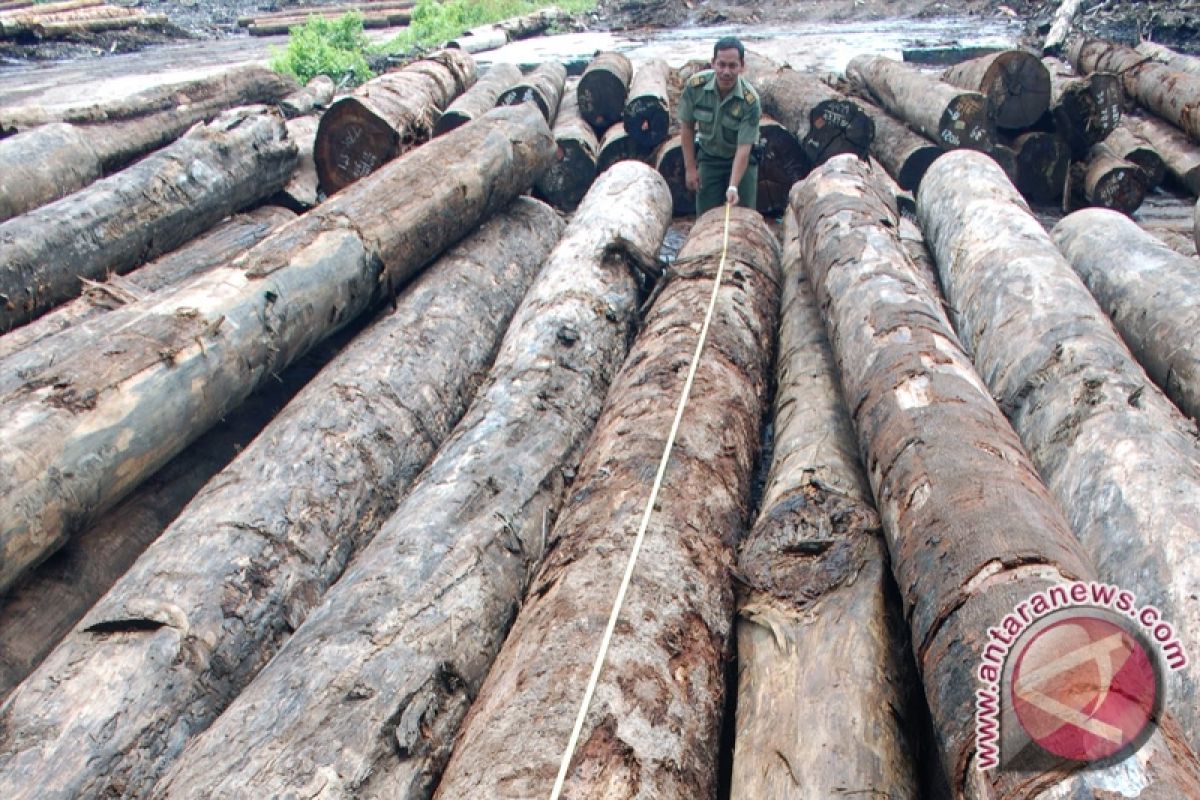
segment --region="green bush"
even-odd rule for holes
[[[369,44],[363,32],[363,19],[359,12],[349,12],[334,21],[312,16],[303,25],[290,28],[288,45],[284,49],[274,48],[271,54],[271,66],[275,71],[292,76],[303,84],[317,75],[326,75],[341,85],[358,85],[374,76],[364,56]]]

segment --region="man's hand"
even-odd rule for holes
[[[731,205],[737,205],[739,198],[737,187],[734,184],[727,187],[726,198],[726,202]]]
[[[699,187],[699,180],[698,169],[694,167],[685,167],[685,185],[688,190],[693,191],[698,191]]]

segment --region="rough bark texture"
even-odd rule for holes
[[[994,126],[988,115],[986,98],[978,92],[966,92],[921,73],[912,67],[883,57],[859,55],[851,60],[846,69],[846,77],[865,89],[889,112],[902,119],[944,149],[967,148],[988,152],[995,142]]]
[[[1126,119],[1131,130],[1150,143],[1154,150],[1161,156],[1170,175],[1184,188],[1192,194],[1200,196],[1200,146],[1193,143],[1181,132],[1173,126],[1155,118],[1130,116]]]
[[[916,191],[925,172],[937,157],[944,151],[928,139],[914,132],[905,125],[878,107],[865,101],[858,101],[858,105],[867,116],[871,118],[875,132],[870,151],[902,189],[912,192]]]
[[[521,81],[500,94],[497,99],[497,105],[514,105],[526,102],[534,103],[547,122],[553,126],[561,99],[565,89],[566,69],[559,61],[546,61],[541,64]]]
[[[787,213],[784,225],[783,275],[774,424],[774,455],[757,521],[739,549],[738,694],[731,794],[732,800],[782,800],[795,797],[832,798],[844,794],[916,798],[910,703],[919,686],[912,670],[901,610],[888,570],[885,543],[856,448],[821,317],[804,273],[795,216]]]
[[[501,47],[508,43],[509,35],[505,30],[492,26],[482,26],[469,30],[455,39],[447,42],[445,46],[461,49],[468,53],[476,53],[483,52]]]
[[[453,101],[440,116],[432,131],[434,136],[441,135],[483,115],[496,106],[500,94],[517,84],[522,78],[519,68],[512,64],[500,62],[491,65],[483,76],[472,86]]]
[[[622,122],[612,126],[605,132],[600,141],[600,149],[596,169],[598,174],[602,173],[618,161],[627,160],[636,160],[646,162],[652,158],[651,152],[642,149],[632,137],[628,135]]]
[[[305,116],[309,116],[318,111],[325,109],[332,101],[336,91],[336,87],[332,79],[325,75],[318,75],[313,78],[302,88],[290,94],[279,102],[280,109],[289,120]]]
[[[1043,44],[1043,51],[1049,53],[1055,53],[1060,51],[1068,38],[1075,19],[1082,9],[1084,4],[1083,0],[1061,0],[1058,8],[1055,12],[1051,25]]]
[[[1068,65],[1055,59],[1043,59],[1051,78],[1052,92],[1049,121],[1044,127],[1052,129],[1065,139],[1074,154],[1081,157],[1093,145],[1102,141],[1116,128],[1122,117],[1123,93],[1118,75],[1106,72],[1094,72],[1084,77],[1074,77]]]
[[[497,109],[477,122],[412,153],[340,200],[327,202],[275,233],[228,267],[217,269],[175,290],[112,313],[127,323],[102,352],[81,352],[0,404],[0,587],[53,550],[73,530],[120,499],[265,380],[409,278],[443,250],[530,185],[553,158],[553,138],[534,109]]]
[[[191,239],[229,214],[273,193],[284,184],[296,163],[297,152],[279,115],[258,107],[233,110],[129,168],[67,197],[0,224],[0,331],[23,324],[82,291],[82,279],[99,280],[111,272],[122,273]]]
[[[731,214],[726,278],[691,397],[638,564],[566,783],[565,798],[693,799],[715,797],[717,741],[724,698],[724,669],[734,608],[730,575],[734,544],[746,520],[750,471],[756,450],[777,306],[778,244],[754,210],[734,208]],[[546,560],[465,723],[436,797],[524,798],[547,795],[552,786],[673,418],[721,252],[724,207],[698,219],[613,388],[564,511],[548,539]]]
[[[630,84],[622,115],[622,120],[626,131],[642,150],[651,151],[667,138],[670,124],[670,104],[668,98],[668,87],[672,73],[671,67],[663,59],[648,59],[639,64]]]
[[[1193,418],[1200,418],[1200,345],[1195,334],[1200,328],[1200,275],[1195,260],[1180,255],[1125,216],[1102,210],[1083,210],[1067,216],[1052,229],[1052,237],[1149,374],[1181,410]]]
[[[907,256],[896,235],[898,219],[890,194],[872,178],[869,166],[843,156],[819,168],[793,193],[802,249],[823,315],[884,527],[942,757],[954,796],[976,798],[1083,797],[1098,775],[1062,764],[1047,772],[977,771],[974,717],[978,669],[991,626],[996,626],[1025,597],[1056,582],[1092,576],[1092,568],[1018,440],[958,342],[939,300]],[[1158,733],[1125,765],[1127,783],[1163,778],[1158,791],[1135,796],[1163,797],[1200,788],[1194,776],[1173,759],[1173,746],[1189,757],[1182,743]],[[942,165],[959,158],[949,154],[932,167],[920,191],[924,199]],[[997,173],[1001,172],[986,155],[969,154]]]
[[[1009,50],[962,62],[947,69],[942,76],[943,80],[953,85],[982,93],[987,99],[990,114],[996,126],[1011,129],[1025,128],[1035,123],[1048,109],[1051,97],[1051,80],[1046,66],[1034,54],[1021,50]]]
[[[769,217],[779,217],[786,208],[789,191],[795,182],[804,178],[811,169],[811,164],[795,135],[783,125],[770,117],[764,115],[760,124],[760,142],[766,144],[759,165],[756,207],[761,213]]]
[[[1195,430],[1148,379],[1084,285],[1024,203],[991,162],[958,154],[931,169],[917,201],[921,222],[935,255],[949,304],[956,309],[959,332],[972,350],[979,370],[1021,436],[1046,483],[1066,511],[1075,534],[1096,563],[1100,577],[1136,594],[1139,604],[1155,604],[1178,631],[1200,631],[1200,453]],[[1169,674],[1168,710],[1176,714],[1195,747],[1200,713],[1195,692],[1200,661],[1193,658],[1186,668]]]
[[[761,68],[754,73],[754,85],[761,92],[764,111],[782,123],[797,136],[810,163],[817,164],[841,153],[851,153],[865,158],[876,133],[873,121],[857,102],[829,88],[813,76],[800,73],[787,67],[771,69]]]
[[[1032,131],[1019,135],[1012,143],[1016,160],[1014,183],[1023,196],[1031,202],[1042,203],[1051,203],[1062,197],[1070,165],[1070,149],[1065,140],[1056,133]]]
[[[304,14],[299,16],[281,17],[270,21],[254,22],[245,27],[251,36],[271,36],[288,34],[293,27],[304,25],[310,15]],[[389,10],[378,13],[363,13],[361,17],[363,27],[367,29],[379,29],[406,26],[411,20],[411,11],[406,10]],[[324,19],[335,20],[341,15],[331,14],[320,14]]]
[[[51,123],[0,140],[0,222],[19,215],[78,190],[99,178],[102,170],[99,157],[90,146],[86,133],[77,126],[64,123]]]
[[[1147,189],[1151,189],[1161,184],[1166,172],[1166,166],[1162,158],[1148,141],[1134,133],[1127,122],[1119,125],[1104,142],[1116,156],[1136,165],[1140,169],[1143,182]]]
[[[684,216],[694,214],[696,209],[696,193],[686,187],[685,170],[679,133],[669,138],[658,148],[653,157],[653,162],[657,170],[666,180],[671,192],[674,216]]]
[[[574,211],[588,191],[596,177],[596,164],[599,152],[599,144],[592,129],[579,115],[576,92],[573,87],[568,89],[560,105],[553,131],[557,147],[556,160],[535,184],[535,194],[561,211]]]
[[[1162,45],[1147,41],[1142,41],[1134,49],[1140,54],[1153,59],[1174,70],[1200,76],[1200,58],[1179,53]]]
[[[286,184],[273,199],[296,213],[302,213],[314,207],[320,202],[321,194],[313,152],[319,120],[319,116],[315,114],[291,119],[287,123],[288,136],[297,144],[298,156],[296,166]]]
[[[1093,146],[1086,161],[1077,165],[1077,175],[1073,177],[1072,183],[1082,204],[1116,210],[1130,215],[1143,203],[1146,189],[1139,166],[1121,158],[1105,141]]]
[[[1137,100],[1141,105],[1186,132],[1193,141],[1200,141],[1200,76],[1178,71],[1148,59],[1129,47],[1097,39],[1078,38],[1069,44],[1067,55],[1072,66],[1082,74],[1097,72],[1111,72],[1119,75],[1127,95]]]
[[[579,107],[581,116],[589,123],[597,134],[601,134],[621,119],[633,74],[633,65],[626,56],[617,52],[609,51],[597,53],[581,76],[578,87]]]
[[[398,71],[387,73],[364,84],[351,95],[338,100],[322,115],[314,147],[314,156],[321,188],[328,196],[375,171],[383,165],[429,139],[441,110],[475,82],[476,66],[470,55],[450,48],[413,63]]]
[[[371,539],[465,409],[494,354],[502,331],[558,232],[545,205],[524,201],[485,226],[416,282],[392,313],[386,314],[345,349],[191,505],[0,709],[0,792],[10,798],[143,797],[191,736],[204,729],[254,676],[336,580],[353,554]]]
[[[216,723],[187,750],[158,793],[163,797],[270,796],[313,793],[427,799],[448,757],[453,738],[498,651],[544,548],[547,521],[554,516],[631,336],[637,301],[637,283],[618,253],[625,246],[653,259],[669,223],[669,197],[662,179],[644,164],[623,164],[606,173],[576,215],[513,320],[490,375],[475,403],[392,517],[282,651]]]

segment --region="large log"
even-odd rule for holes
[[[975,715],[977,692],[1001,694],[999,675],[981,670],[989,632],[1033,593],[1060,582],[1093,577],[1093,569],[1013,431],[957,341],[940,301],[912,264],[896,236],[899,218],[890,193],[872,177],[870,166],[844,156],[818,168],[794,192],[803,255],[825,319],[843,390],[882,519],[891,559],[938,740],[942,763],[955,797],[1092,796],[1093,781],[1103,787],[1107,777],[1067,762],[1032,775],[1019,770],[983,771],[990,753],[976,749]],[[1122,762],[1123,784],[1155,787],[1137,796],[1163,798],[1200,789],[1194,758],[1165,717],[1166,728],[1157,730],[1138,753]],[[927,175],[919,195],[924,199],[946,171],[941,165],[963,159],[953,153],[938,160]],[[995,173],[1002,174],[991,158],[970,152],[972,161],[987,162]]]
[[[567,91],[559,107],[557,118],[553,130],[557,148],[555,162],[546,170],[535,184],[535,195],[562,211],[574,211],[588,191],[596,177],[596,164],[599,153],[599,144],[592,129],[579,114],[575,87],[571,87]]]
[[[734,610],[731,581],[732,547],[747,517],[746,501],[775,329],[779,245],[756,211],[734,207],[730,214],[730,256],[716,314],[654,515],[650,518],[641,554],[565,783],[564,796],[677,800],[716,796],[717,746],[724,695],[724,670]],[[568,739],[675,411],[721,252],[724,209],[714,209],[697,221],[622,370],[615,381],[564,511],[547,540],[548,556],[466,721],[435,797],[527,798],[548,795]]]
[[[1126,118],[1129,128],[1137,135],[1149,142],[1153,148],[1162,158],[1169,174],[1185,189],[1194,195],[1200,196],[1200,146],[1192,142],[1175,127],[1156,118],[1131,116]]]
[[[786,67],[773,69],[761,67],[754,73],[754,84],[761,94],[764,111],[785,125],[800,141],[806,155],[812,164],[818,164],[838,154],[849,153],[865,158],[876,133],[873,121],[858,103],[826,86],[816,78]]]
[[[1144,107],[1186,132],[1193,141],[1200,142],[1200,76],[1178,71],[1148,59],[1131,48],[1102,40],[1081,37],[1070,42],[1067,49],[1068,58],[1073,67],[1082,74],[1097,72],[1111,72],[1119,75],[1127,95],[1135,99]]]
[[[1062,197],[1066,184],[1070,162],[1070,149],[1065,140],[1056,133],[1032,131],[1017,136],[1012,144],[1016,154],[1015,178],[1013,182],[1024,197],[1033,203],[1051,203]]]
[[[456,730],[484,679],[546,546],[545,527],[557,510],[612,378],[625,355],[637,308],[637,283],[618,253],[627,246],[652,260],[670,221],[668,192],[661,178],[643,164],[622,164],[606,173],[579,209],[514,318],[484,387],[453,435],[421,475],[402,504],[283,649],[209,730],[187,749],[158,792],[163,797],[304,795],[323,783],[323,792],[348,796],[428,798],[449,754]]]
[[[477,122],[414,151],[357,190],[326,202],[260,243],[240,259],[171,291],[112,313],[124,326],[107,340],[101,352],[78,353],[45,380],[32,381],[0,406],[0,588],[55,549],[72,530],[112,505],[265,380],[408,279],[444,249],[532,184],[553,158],[553,138],[534,109],[497,109]]]
[[[144,796],[192,735],[202,731],[254,676],[339,577],[353,554],[371,539],[466,408],[493,357],[502,331],[559,231],[551,210],[535,201],[523,201],[484,226],[427,272],[400,298],[396,311],[384,315],[338,356],[203,493],[0,708],[0,789],[7,798],[63,798],[85,796]]]
[[[50,123],[0,139],[0,223],[78,190],[98,179],[102,173],[101,162],[90,143],[88,134],[78,126],[65,123]]]
[[[1122,117],[1123,93],[1118,75],[1106,72],[1094,72],[1084,77],[1072,77],[1066,64],[1053,59],[1044,59],[1053,85],[1049,121],[1044,127],[1052,129],[1065,139],[1074,154],[1081,157],[1094,145],[1105,139],[1116,127]]]
[[[517,40],[541,34],[552,26],[569,18],[570,14],[555,6],[550,6],[520,16],[509,18],[495,23],[495,27],[505,31],[511,40]]]
[[[604,51],[595,55],[580,78],[578,92],[580,113],[598,135],[602,133],[621,120],[633,73],[632,62],[624,55],[614,51]]]
[[[903,120],[944,149],[967,148],[988,152],[995,143],[994,127],[988,115],[986,98],[978,92],[966,92],[939,81],[899,62],[879,56],[856,56],[847,65],[846,76],[853,82],[866,89],[886,110]]]
[[[336,87],[332,79],[325,75],[316,75],[305,86],[283,98],[279,104],[281,110],[289,120],[300,117],[312,115],[316,111],[325,109],[333,99],[336,92]]]
[[[251,36],[271,36],[287,34],[294,28],[303,26],[311,16],[318,16],[325,19],[336,20],[341,15],[322,13],[279,18],[271,21],[255,21],[245,28]],[[411,11],[407,9],[399,10],[390,9],[376,13],[367,13],[360,15],[362,26],[367,29],[382,29],[406,26],[411,20]]]
[[[273,193],[285,183],[296,162],[297,152],[279,115],[258,106],[230,111],[132,166],[81,191],[0,224],[0,331],[23,324],[82,291],[82,280],[98,280],[111,272],[123,273],[148,259],[175,248],[231,213]]]
[[[1022,129],[1031,126],[1047,111],[1051,98],[1051,80],[1046,66],[1034,54],[1021,50],[1009,50],[966,61],[949,68],[941,75],[943,80],[953,85],[982,93],[987,99],[990,114],[997,128]]]
[[[1140,207],[1145,197],[1146,188],[1141,169],[1136,165],[1122,158],[1104,141],[1092,147],[1085,162],[1077,163],[1073,170],[1072,183],[1076,197],[1080,204],[1112,209],[1130,215]]]
[[[1134,133],[1128,124],[1119,124],[1103,143],[1118,157],[1136,165],[1140,170],[1143,183],[1148,190],[1158,186],[1166,175],[1166,165],[1162,158],[1148,141]]]
[[[1200,554],[1193,543],[1200,540],[1200,450],[1193,427],[1148,379],[1082,282],[1016,192],[992,163],[962,153],[933,166],[917,200],[920,219],[937,261],[948,301],[957,313],[958,330],[990,388],[1017,429],[1041,475],[1066,512],[1077,537],[1095,561],[1101,578],[1136,594],[1139,604],[1154,604],[1178,631],[1200,630]],[[1200,661],[1194,660],[1168,675],[1170,710],[1176,713],[1193,747],[1199,742],[1200,705],[1194,702]]]
[[[433,135],[438,136],[481,116],[497,105],[497,100],[500,94],[517,84],[522,78],[519,68],[503,61],[491,65],[486,73],[472,86],[453,101],[440,116],[433,130]]]
[[[1200,58],[1179,53],[1165,46],[1148,41],[1143,41],[1136,45],[1135,50],[1140,54],[1161,63],[1174,70],[1200,76]]]
[[[499,48],[510,42],[508,32],[491,24],[471,29],[446,43],[446,47],[457,48],[473,54]]]
[[[671,68],[663,59],[649,59],[639,63],[630,84],[622,114],[622,120],[626,131],[641,150],[651,151],[667,138],[670,124],[670,106],[668,98],[668,88],[671,77]]]
[[[649,162],[652,157],[652,153],[641,148],[633,137],[626,132],[623,123],[617,123],[610,127],[601,138],[599,145],[599,154],[596,168],[597,174],[601,174],[614,164],[622,160],[634,160]]]
[[[870,146],[870,151],[902,189],[912,192],[916,191],[926,170],[944,151],[928,139],[916,133],[886,112],[871,103],[859,100],[857,105],[872,121],[875,133]]]
[[[696,192],[687,188],[680,134],[675,134],[662,143],[653,156],[653,163],[656,169],[666,180],[672,196],[673,214],[677,216],[686,216],[694,214],[696,210]]]
[[[1185,414],[1200,420],[1200,348],[1195,335],[1200,326],[1200,278],[1195,260],[1178,254],[1127,217],[1104,210],[1090,209],[1071,214],[1055,225],[1050,234],[1148,373]]]
[[[316,206],[320,201],[322,196],[314,156],[314,147],[320,120],[320,114],[312,114],[287,120],[287,127],[289,138],[296,143],[298,150],[298,159],[292,174],[276,196],[275,201],[297,213],[302,213]]]
[[[335,102],[321,117],[313,152],[321,189],[330,196],[430,138],[438,115],[454,98],[475,82],[474,59],[460,50],[441,50],[398,71],[384,74],[360,86],[354,93]]]
[[[553,126],[561,98],[565,90],[566,69],[560,62],[552,60],[542,63],[520,82],[504,91],[497,97],[497,105],[501,106],[532,102],[538,109],[549,124]]]
[[[901,799],[916,797],[911,719],[906,715],[917,687],[898,601],[887,567],[886,549],[841,392],[820,313],[804,273],[795,214],[784,215],[783,275],[775,401],[773,457],[757,521],[740,547],[737,636],[738,694],[730,797],[734,800],[769,800],[792,797],[837,797],[848,786],[859,792]]]
[[[759,165],[756,207],[764,216],[779,217],[786,210],[788,194],[793,184],[808,175],[812,165],[794,134],[786,127],[772,118],[764,115],[760,123],[760,141],[764,146]]]
[[[238,27],[247,27],[257,22],[269,22],[275,20],[308,15],[330,15],[335,18],[340,17],[349,12],[356,12],[362,14],[388,9],[403,10],[410,9],[416,4],[414,0],[368,0],[364,2],[341,5],[301,5],[277,12],[239,16],[236,20]]]

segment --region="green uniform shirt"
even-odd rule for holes
[[[739,76],[736,85],[722,101],[718,91],[715,71],[710,69],[698,73],[687,81],[678,105],[678,120],[694,123],[702,148],[707,154],[721,158],[732,159],[739,144],[753,144],[758,141],[761,105],[757,94],[743,77]]]

